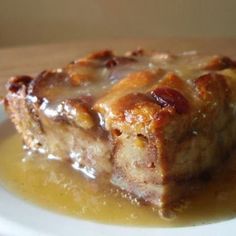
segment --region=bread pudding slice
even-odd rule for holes
[[[50,158],[68,161],[74,167],[92,178],[105,174],[111,183],[141,199],[162,209],[174,204],[189,193],[197,180],[202,178],[206,173],[210,173],[227,159],[236,142],[236,62],[227,57],[200,55],[194,52],[183,53],[174,55],[168,53],[148,52],[141,50],[132,51],[121,56],[115,55],[112,51],[104,50],[75,61],[60,69],[44,71],[35,77],[27,76],[17,76],[10,79],[7,86],[8,91],[5,100],[5,107],[18,131],[22,136],[25,145],[29,150],[46,154]]]

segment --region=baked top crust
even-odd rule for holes
[[[175,55],[167,53],[151,52],[146,52],[140,49],[135,51],[129,52],[122,56],[115,55],[112,51],[106,50],[94,53],[86,57],[72,62],[65,67],[60,69],[44,71],[34,78],[27,76],[20,76],[12,78],[8,86],[9,90],[15,92],[19,89],[22,84],[27,85],[27,99],[38,106],[45,115],[51,118],[61,120],[69,118],[84,128],[89,129],[97,125],[104,126],[106,130],[111,128],[114,121],[123,123],[124,130],[127,122],[132,123],[138,132],[145,132],[140,125],[141,118],[146,127],[148,122],[156,124],[150,124],[150,128],[155,129],[155,125],[159,126],[164,124],[169,116],[177,115],[182,116],[191,113],[204,106],[209,102],[213,104],[218,100],[222,102],[229,96],[227,80],[222,74],[222,71],[236,68],[236,63],[228,57],[218,56],[208,56],[200,55],[195,52],[188,52]],[[214,84],[215,80],[218,86]],[[77,118],[75,113],[79,114]]]

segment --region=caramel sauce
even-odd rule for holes
[[[139,203],[134,199],[131,200],[126,198],[128,196],[106,183],[102,181],[87,179],[67,163],[54,160],[50,160],[41,156],[26,156],[22,148],[22,144],[20,136],[15,134],[12,127],[7,123],[1,126],[0,156],[0,182],[2,186],[23,199],[59,213],[68,215],[80,218],[110,224],[166,227],[195,225],[225,220],[236,216],[236,158],[231,158],[217,174],[190,200],[189,200],[178,209],[175,217],[168,220],[163,219],[159,217],[157,209]]]
[[[157,53],[159,52],[144,56],[114,58],[117,60],[122,60],[123,62],[113,66],[108,66],[104,65],[104,61],[95,60],[88,62],[84,67],[84,60],[76,63],[67,65],[64,69],[58,69],[51,72],[43,73],[42,77],[46,77],[34,85],[33,94],[28,95],[27,98],[33,102],[37,101],[37,97],[44,98],[40,108],[45,115],[52,118],[58,116],[60,112],[60,106],[61,102],[67,99],[80,98],[84,96],[91,96],[96,100],[98,99],[108,92],[112,87],[130,74],[135,72],[144,71],[155,72],[159,70],[163,70],[163,75],[158,77],[154,84],[158,84],[165,76],[167,71],[172,72],[190,84],[192,83],[192,79],[199,77],[203,72],[202,68],[212,60],[212,56],[200,55],[194,51],[174,55],[167,53]]]

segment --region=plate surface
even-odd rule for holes
[[[10,193],[0,186],[0,235],[13,236],[33,236],[44,235],[71,236],[75,235],[92,236],[94,235],[99,236],[113,236],[128,235],[145,236],[150,235],[155,236],[159,235],[164,236],[168,236],[173,235],[177,236],[192,235],[196,236],[213,235],[215,236],[220,235],[225,235],[230,236],[236,235],[236,219],[221,222],[207,225],[189,227],[167,228],[158,228],[132,227],[112,225],[108,225],[91,222],[53,213],[30,203],[26,202]],[[7,119],[2,106],[0,106],[0,127]],[[0,131],[0,139],[4,138],[3,134]]]

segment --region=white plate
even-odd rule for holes
[[[173,235],[177,236],[192,235],[197,236],[212,235],[216,236],[219,235],[236,236],[236,219],[221,222],[207,225],[189,227],[167,228],[159,228],[131,227],[101,224],[73,218],[50,212],[20,199],[0,187],[0,235],[19,236],[32,236],[45,235],[68,236],[78,235],[85,236],[101,236],[119,236],[123,235],[136,236],[149,236],[147,235],[156,236],[168,236]],[[2,106],[0,106],[0,126],[7,119]]]

